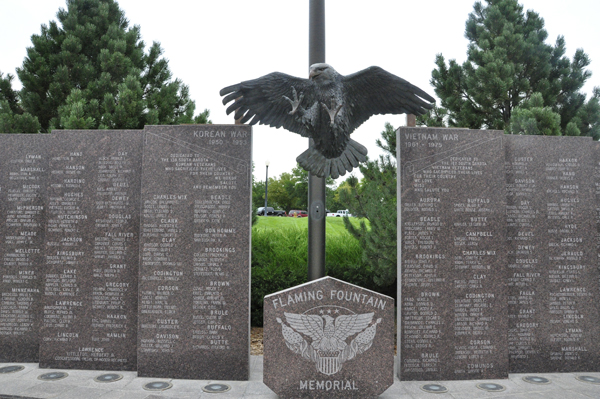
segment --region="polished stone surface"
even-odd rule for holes
[[[597,263],[597,200],[594,174],[598,164],[597,145],[588,137],[506,136],[507,216],[509,247],[508,267],[509,305],[509,347],[511,372],[555,372],[600,371],[600,304],[599,275]]]
[[[136,370],[137,291],[139,223],[139,199],[141,176],[142,130],[89,131],[54,131],[46,149],[49,159],[49,174],[46,200],[47,212],[42,305],[42,322],[40,346],[40,367],[77,369]]]
[[[174,378],[244,380],[248,378],[249,360],[250,221],[252,172],[251,157],[251,127],[240,125],[183,125],[179,126],[147,126],[145,130],[141,205],[142,209],[140,251],[140,296],[138,336],[138,372],[140,376]]]
[[[399,271],[398,298],[402,298],[398,327],[399,345],[401,355],[400,376],[401,380],[454,380],[492,378],[505,378],[508,374],[507,331],[505,201],[503,131],[486,130],[419,128],[405,127],[398,130],[398,152],[400,161],[399,200],[402,239],[399,243],[399,257],[402,267]]]
[[[39,359],[39,337],[42,284],[42,265],[44,258],[44,230],[45,208],[44,203],[48,164],[47,147],[50,135],[38,134],[0,134],[0,300],[0,362],[16,361],[33,362]]]
[[[373,398],[384,392],[393,382],[394,318],[394,299],[330,277],[320,279],[266,296],[264,302],[264,383],[282,398]]]

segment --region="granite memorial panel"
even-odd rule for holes
[[[400,157],[399,202],[400,228],[398,297],[401,301],[399,320],[399,376],[401,380],[450,380],[504,378],[508,377],[506,272],[505,197],[503,131],[484,130],[419,128],[407,127],[398,129],[398,153]]]
[[[509,351],[511,372],[557,372],[600,371],[599,333],[600,319],[597,255],[596,194],[594,184],[594,173],[599,159],[592,151],[597,146],[589,137],[572,137],[506,136],[507,213],[509,312]]]
[[[242,125],[188,125],[184,126],[146,126],[142,186],[142,218],[141,222],[138,351],[138,376],[192,379],[248,380],[249,375],[249,321],[251,197],[252,168],[251,163],[251,127]]]
[[[592,150],[594,166],[593,182],[594,186],[595,197],[596,223],[597,233],[596,237],[597,251],[597,256],[596,265],[598,265],[600,271],[600,142],[596,141],[592,141]]]
[[[49,136],[40,134],[0,134],[0,255],[2,264],[0,278],[0,362],[37,362],[39,358],[39,340],[41,285],[41,276],[44,248],[44,196],[46,183],[48,160],[45,152]]]
[[[394,328],[394,299],[390,297],[329,277],[320,279],[269,295],[264,298],[264,363],[263,382],[281,398],[375,398],[393,384]]]
[[[47,223],[43,286],[43,307],[40,350],[40,368],[136,370],[138,248],[140,212],[139,208],[143,131],[112,131],[54,131],[47,149],[49,156],[49,173],[47,193]]]

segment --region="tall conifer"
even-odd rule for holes
[[[40,129],[40,125],[37,119],[30,114],[23,111],[19,99],[18,92],[12,88],[13,75],[9,74],[5,75],[0,71],[0,133],[37,133]]]
[[[348,232],[360,241],[363,251],[363,261],[370,267],[374,282],[380,287],[386,287],[392,285],[396,281],[397,267],[397,223],[396,154],[396,139],[395,130],[391,124],[386,123],[385,129],[381,134],[383,141],[377,139],[377,145],[387,153],[375,161],[370,160],[358,166],[363,176],[360,182],[351,177],[346,180],[348,184],[339,194],[341,202],[347,205],[350,212],[353,216],[368,220],[368,225],[362,220],[357,228],[344,216],[344,224]]]
[[[447,122],[450,126],[475,128],[505,129],[510,132],[511,120],[516,110],[536,93],[543,99],[543,105],[559,116],[559,124],[562,134],[566,134],[568,125],[572,122],[567,132],[574,135],[576,127],[583,135],[599,136],[598,117],[594,115],[597,109],[598,97],[595,93],[586,103],[586,95],[580,91],[592,73],[586,68],[591,61],[582,49],[577,49],[571,61],[566,55],[565,37],[559,36],[553,46],[546,43],[548,35],[544,27],[544,21],[536,12],[529,10],[525,12],[517,0],[485,0],[474,4],[473,12],[469,14],[466,24],[465,35],[469,42],[466,61],[460,66],[453,58],[447,63],[442,53],[437,55],[431,81],[441,102],[443,116],[447,112]],[[517,112],[522,123],[524,112]],[[427,116],[419,119],[427,124]],[[518,122],[512,126],[522,126]]]
[[[195,105],[189,97],[189,88],[178,79],[172,79],[167,60],[162,57],[161,44],[154,42],[146,54],[144,43],[141,39],[139,26],[131,26],[115,0],[67,0],[67,8],[58,10],[57,21],[52,21],[47,25],[42,25],[40,34],[32,36],[32,47],[27,48],[27,56],[17,73],[23,85],[21,96],[23,108],[38,118],[44,131],[54,128],[68,128],[82,126],[87,128],[138,129],[147,124],[172,124],[193,122]]]

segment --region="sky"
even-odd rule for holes
[[[174,77],[188,85],[198,112],[206,108],[210,110],[210,119],[216,124],[234,123],[232,115],[227,116],[219,94],[221,88],[276,71],[300,77],[308,77],[308,0],[168,0],[118,0],[119,5],[132,25],[139,25],[147,48],[153,41],[160,42]],[[466,58],[467,41],[464,36],[465,22],[473,8],[474,0],[454,0],[386,1],[326,0],[326,61],[344,76],[373,65],[377,65],[434,95],[430,81],[436,55],[442,53],[447,60],[455,59],[461,64]],[[525,9],[533,9],[544,19],[549,41],[552,45],[560,34],[565,37],[568,57],[572,58],[577,48],[583,48],[592,61],[588,68],[593,74],[583,90],[589,94],[595,86],[600,86],[600,26],[597,22],[600,6],[599,0],[519,0]],[[0,0],[0,72],[14,74],[13,88],[21,88],[15,69],[21,66],[26,55],[26,48],[31,46],[31,35],[40,33],[41,25],[56,19],[58,8],[66,8],[66,0]],[[296,166],[295,158],[307,148],[308,140],[286,130],[255,125],[253,129],[253,157],[257,179],[264,180],[265,162],[269,161],[269,177],[278,176]],[[405,125],[406,115],[378,115],[371,118],[352,134],[352,138],[366,146],[372,159],[383,153],[375,144],[387,121],[396,127]]]

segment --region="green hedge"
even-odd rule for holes
[[[308,231],[307,218],[269,218],[259,217],[259,222],[252,228],[252,267],[251,322],[253,326],[262,326],[263,320],[263,299],[266,295],[307,282],[307,253]],[[373,281],[372,275],[362,260],[363,252],[358,241],[345,230],[341,218],[328,218],[326,230],[326,274],[353,284],[389,295],[395,296],[395,287],[378,287]]]

